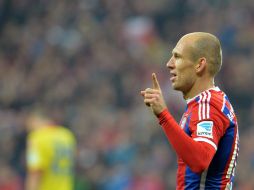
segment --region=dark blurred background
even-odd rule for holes
[[[45,110],[58,122],[70,128],[75,133],[78,143],[78,150],[75,180],[77,190],[90,190],[94,189],[107,190],[162,190],[175,188],[176,156],[155,119],[144,105],[139,93],[141,89],[151,86],[151,73],[156,72],[169,108],[178,121],[183,113],[185,106],[181,93],[173,91],[169,80],[169,73],[165,65],[171,54],[172,49],[180,37],[188,32],[203,31],[212,33],[220,38],[223,48],[223,69],[217,77],[217,85],[226,92],[234,107],[239,120],[240,140],[240,154],[237,169],[234,189],[243,190],[254,190],[254,127],[254,74],[254,4],[252,0],[207,0],[201,1],[193,0],[56,0],[0,0],[0,162],[0,190],[22,190],[25,176],[25,143],[26,139],[25,120],[26,114],[33,109],[40,108]]]

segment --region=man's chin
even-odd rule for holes
[[[175,84],[173,82],[172,87],[174,90],[179,90],[179,87]]]
[[[172,88],[177,91],[182,91],[182,90],[179,86],[172,84]]]

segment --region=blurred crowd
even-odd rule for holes
[[[175,188],[176,156],[158,124],[156,119],[143,104],[143,100],[140,96],[140,90],[151,86],[151,73],[156,72],[169,108],[175,118],[179,121],[185,108],[185,102],[180,93],[172,90],[166,63],[170,57],[172,49],[180,37],[188,32],[203,31],[212,33],[220,38],[223,48],[223,67],[215,82],[228,95],[237,113],[240,133],[240,154],[236,174],[234,189],[245,190],[254,189],[254,97],[254,63],[254,3],[250,0],[234,0],[230,1],[210,0],[201,1],[195,0],[74,0],[36,0],[0,0],[0,155],[0,190],[22,190],[25,176],[25,161],[26,135],[25,120],[27,113],[35,109],[44,109],[57,122],[69,128],[75,133],[78,143],[78,151],[76,161],[75,185],[77,190],[101,189],[106,190],[162,190]]]

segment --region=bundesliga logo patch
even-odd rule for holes
[[[213,128],[213,121],[203,121],[197,124],[197,136],[202,136],[204,137],[213,138],[212,130]]]

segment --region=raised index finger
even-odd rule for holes
[[[152,73],[152,74],[153,88],[157,90],[160,90],[160,86],[155,73]]]

